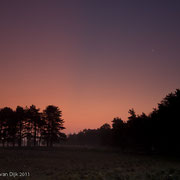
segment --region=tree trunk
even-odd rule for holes
[[[34,146],[36,146],[36,121],[34,124]]]
[[[20,132],[19,137],[19,144],[18,144],[20,148],[22,145],[22,122],[20,122],[20,130],[19,134]]]

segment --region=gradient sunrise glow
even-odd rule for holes
[[[14,1],[6,0],[1,0],[0,5],[0,79],[1,84],[0,89],[0,108],[7,106],[14,109],[18,105],[25,107],[34,104],[42,110],[48,105],[52,104],[60,107],[65,121],[66,133],[71,133],[76,132],[85,128],[98,128],[104,123],[111,123],[112,119],[118,116],[127,121],[129,108],[134,108],[137,113],[145,112],[149,113],[166,94],[180,87],[180,1],[176,0],[118,0],[93,0],[62,1],[52,0],[25,1],[19,0]]]

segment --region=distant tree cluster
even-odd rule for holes
[[[120,147],[124,150],[136,150],[145,152],[150,151],[168,153],[176,153],[180,152],[180,90],[178,89],[173,93],[168,94],[149,115],[142,113],[141,115],[137,115],[134,110],[135,109],[130,109],[129,112],[130,116],[129,116],[127,121],[125,122],[119,117],[112,119],[112,128],[109,124],[105,124],[99,128],[94,130],[86,129],[76,134],[70,134],[68,137],[69,143],[76,144],[88,144],[92,145],[97,144]]]
[[[53,143],[58,142],[62,139],[63,139],[67,138],[65,134],[60,131],[64,129],[63,123],[64,125],[64,121],[62,118],[62,113],[59,109],[58,107],[51,105],[47,106],[45,110],[42,112],[34,105],[25,108],[18,106],[14,112],[11,108],[7,107],[0,109],[0,143],[4,146],[13,146],[18,145],[19,147],[24,146],[40,146],[42,145],[53,146]]]

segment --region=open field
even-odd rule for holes
[[[69,147],[65,147],[47,148],[44,147],[40,148],[30,148],[32,149],[24,148],[13,148],[0,149],[0,179],[31,179],[44,180],[49,179],[54,180],[58,179],[63,180],[132,180],[176,180],[180,179],[180,159],[174,158],[163,158],[158,156],[135,155],[123,154],[117,151],[117,150],[101,148]],[[9,172],[29,172],[31,177],[24,177],[24,178],[17,176],[16,178],[10,177]],[[3,173],[8,173],[8,175],[2,178]]]

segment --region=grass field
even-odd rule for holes
[[[10,148],[0,149],[0,179],[28,179],[47,180],[45,179],[54,180],[121,180],[176,180],[180,179],[180,161],[175,158],[163,158],[158,156],[136,155],[124,154],[112,149],[98,148],[76,147],[65,147],[47,148],[43,147],[41,148],[30,148],[32,149],[24,148],[13,148],[15,149]],[[30,173],[30,177],[19,177],[20,174],[14,178],[9,176],[13,174],[8,172],[24,172]],[[8,176],[3,177],[2,178],[3,173],[8,173]],[[13,175],[17,175],[16,173]]]

